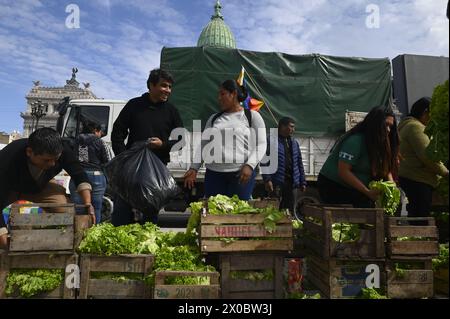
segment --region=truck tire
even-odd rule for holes
[[[320,197],[317,189],[312,187],[306,189],[306,191],[299,199],[294,210],[294,217],[298,220],[302,220],[303,218],[303,208],[305,205],[312,204],[320,204]]]
[[[105,196],[104,195],[103,199],[101,217],[101,222],[111,222],[111,218],[114,207],[114,203],[113,202],[109,197]]]

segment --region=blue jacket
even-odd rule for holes
[[[307,184],[305,176],[301,153],[299,144],[294,138],[290,137],[292,148],[293,157],[292,161],[293,171],[293,184],[294,188],[299,188],[302,186],[306,186]],[[275,185],[283,185],[285,176],[285,152],[282,137],[278,137],[278,166],[277,171],[273,174],[264,174],[264,166],[269,165],[261,165],[262,175],[264,182],[271,181]],[[269,137],[267,145],[267,155],[270,151],[271,138]]]

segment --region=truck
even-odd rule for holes
[[[280,53],[266,53],[232,49],[205,47],[194,47],[190,48],[163,48],[161,55],[161,67],[172,73],[175,80],[170,100],[179,110],[186,128],[192,130],[192,120],[201,120],[204,124],[210,115],[217,112],[217,94],[220,83],[227,79],[236,79],[244,68],[246,86],[251,96],[266,103],[260,111],[268,128],[277,126],[277,120],[283,116],[291,116],[296,122],[296,131],[294,137],[300,142],[308,188],[297,204],[296,212],[300,212],[303,204],[320,202],[316,185],[317,177],[334,144],[339,137],[362,119],[372,107],[380,105],[390,105],[396,110],[393,92],[393,80],[390,60],[386,58],[333,57],[316,54],[304,55],[291,55]],[[60,118],[58,128],[64,138],[72,138],[77,137],[82,119],[94,119],[100,123],[105,134],[104,140],[109,144],[113,124],[126,102],[119,100],[67,100],[60,107]],[[191,201],[197,200],[203,196],[204,167],[199,171],[196,188],[186,192],[178,200],[167,205],[165,209],[173,211],[184,211]],[[173,152],[168,168],[181,187],[182,178],[188,167],[180,159],[180,153]],[[253,197],[265,197],[264,185],[259,173]],[[397,109],[398,121],[402,114]]]
[[[337,138],[364,116],[372,107],[392,103],[391,66],[388,58],[377,59],[323,56],[318,54],[304,55],[291,55],[280,53],[266,53],[232,49],[205,47],[194,47],[190,48],[163,48],[161,55],[161,67],[172,73],[175,79],[171,101],[179,110],[186,128],[192,130],[192,121],[200,119],[204,124],[210,115],[217,112],[217,94],[220,83],[227,79],[236,79],[242,70],[245,70],[245,82],[250,95],[255,98],[262,100],[265,104],[260,111],[268,128],[277,126],[277,121],[283,116],[291,116],[296,122],[295,137],[300,143],[306,177],[309,185],[308,189],[299,202],[297,212],[306,203],[319,202],[318,192],[315,186],[318,174]],[[119,100],[67,100],[59,106],[60,118],[58,122],[58,129],[64,138],[74,138],[79,134],[81,122],[85,119],[94,120],[100,124],[105,134],[104,139],[109,144],[113,124],[126,102]],[[197,186],[192,191],[188,191],[175,202],[165,207],[169,210],[184,210],[190,201],[197,200],[203,196],[204,167],[198,173]],[[188,167],[182,163],[178,153],[171,153],[171,162],[167,165],[174,177],[181,185],[183,176]],[[261,176],[258,174],[254,197],[263,197],[265,193]]]

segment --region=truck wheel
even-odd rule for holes
[[[104,222],[110,222],[114,206],[114,204],[112,200],[108,197],[104,196],[103,199],[102,205],[101,220],[102,224]]]
[[[313,188],[308,188],[304,195],[300,197],[298,201],[294,210],[294,215],[297,220],[302,220],[303,218],[303,208],[305,205],[314,204],[320,204],[320,198],[317,190]]]

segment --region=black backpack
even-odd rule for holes
[[[251,110],[247,109],[244,109],[244,112],[249,124],[250,129],[252,126],[252,115]],[[224,112],[220,112],[216,114],[215,114],[213,118],[212,119],[211,124],[211,128],[214,124],[214,123],[218,118],[224,114]]]

